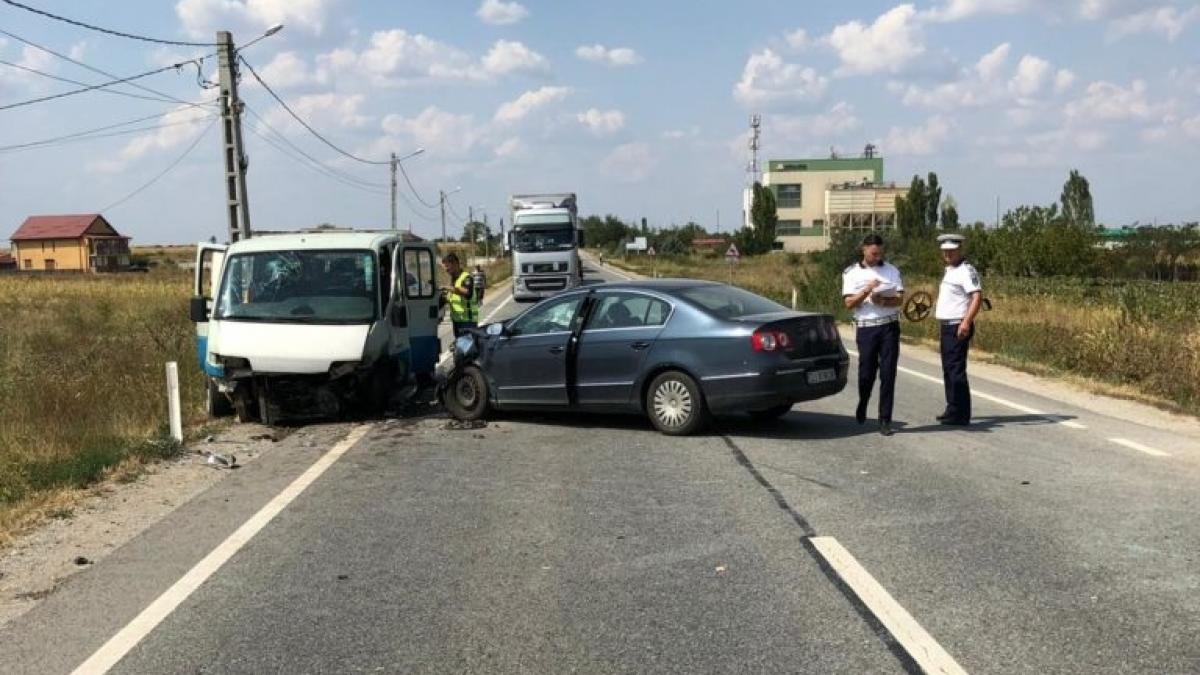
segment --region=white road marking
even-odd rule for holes
[[[1063,420],[1059,416],[1016,403],[1000,397],[977,391],[973,389],[971,395],[975,397],[1002,405],[1028,414],[1044,417],[1056,423],[1069,428],[1082,430],[1089,428],[1084,424],[1070,420]],[[938,384],[944,384],[942,379],[900,366],[897,371]],[[847,352],[856,357],[860,355],[855,351],[847,348]]]
[[[925,673],[958,674],[966,675],[966,671],[936,641],[858,562],[835,538],[822,536],[809,539],[815,548],[846,584],[906,651]]]
[[[480,324],[487,324],[499,311],[510,303],[514,299],[510,291],[506,298],[487,315]]]
[[[1128,448],[1133,449],[1151,456],[1160,457],[1169,457],[1170,454],[1124,438],[1109,438],[1110,441]]]
[[[303,473],[207,555],[174,584],[164,592],[74,671],[74,675],[88,675],[105,673],[116,664],[220,568],[366,434],[371,425],[360,425],[351,430],[346,437],[323,455]]]

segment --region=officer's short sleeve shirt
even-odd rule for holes
[[[982,291],[981,281],[977,270],[969,263],[964,261],[957,266],[946,266],[943,279],[940,285],[935,312],[935,317],[939,320],[953,320],[965,318],[970,306],[971,294]]]
[[[843,297],[855,295],[862,291],[871,279],[879,279],[881,283],[873,292],[884,296],[901,294],[904,290],[900,270],[890,263],[885,262],[878,266],[866,267],[857,263],[844,270],[842,293]],[[869,298],[853,310],[855,321],[882,319],[900,314],[900,307],[887,307],[876,305]]]

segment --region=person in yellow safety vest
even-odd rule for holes
[[[450,308],[450,315],[454,338],[462,335],[466,328],[472,328],[477,326],[479,315],[479,308],[474,291],[474,283],[471,274],[463,269],[460,261],[455,253],[450,253],[442,258],[442,266],[452,283],[451,286],[442,288]]]

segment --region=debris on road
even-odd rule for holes
[[[485,428],[487,427],[487,422],[483,420],[464,421],[456,420],[449,420],[444,427],[447,430],[473,430]]]
[[[84,566],[92,564],[91,560],[83,556],[77,556],[73,561],[75,565],[80,566]]]
[[[205,464],[214,468],[225,468],[232,469],[239,468],[235,455],[225,455],[207,450],[200,452],[207,457]]]

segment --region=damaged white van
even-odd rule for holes
[[[240,420],[272,424],[286,417],[335,417],[364,410],[379,411],[395,390],[416,376],[432,374],[440,349],[437,331],[440,318],[436,280],[436,249],[433,243],[409,240],[402,233],[337,231],[261,235],[229,245],[199,244],[190,313],[197,328],[197,355],[207,378],[207,407],[211,417],[236,414]]]

